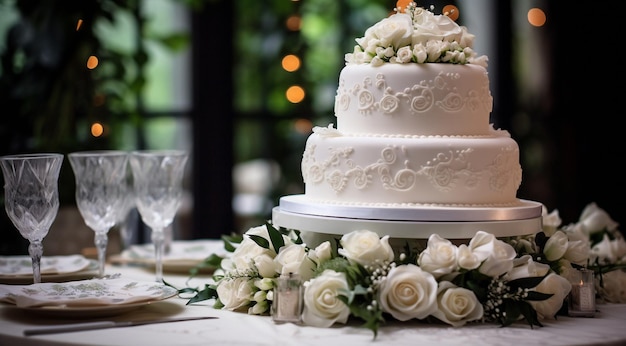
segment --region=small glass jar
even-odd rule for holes
[[[581,269],[575,272],[572,281],[572,288],[568,297],[568,315],[575,317],[594,317],[596,312],[595,295],[595,291],[594,272],[586,269]]]
[[[301,280],[298,274],[290,273],[287,275],[281,275],[277,280],[277,285],[274,289],[274,295],[272,305],[271,315],[274,322],[285,323],[289,322],[299,324],[301,321],[301,317],[303,306],[303,288]]]

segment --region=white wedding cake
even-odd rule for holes
[[[541,227],[541,203],[517,199],[517,194],[522,178],[518,145],[506,130],[495,129],[489,121],[493,100],[490,91],[486,56],[478,56],[472,49],[474,36],[445,15],[439,15],[411,4],[408,8],[380,21],[366,31],[364,37],[356,39],[357,44],[352,53],[346,54],[346,64],[340,73],[335,105],[336,126],[316,127],[306,142],[301,165],[305,194],[282,197],[273,214],[274,225],[313,233],[337,235],[364,228],[394,237],[423,239],[434,233],[451,238],[471,238],[477,230],[489,231],[497,236],[509,236],[536,233]]]

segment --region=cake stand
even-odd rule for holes
[[[542,229],[542,203],[521,199],[517,205],[510,207],[477,207],[473,208],[424,206],[382,206],[340,205],[309,202],[303,194],[280,197],[279,205],[272,210],[272,221],[275,226],[299,230],[315,243],[326,238],[340,236],[356,230],[367,229],[382,235],[388,235],[392,238],[411,239],[428,239],[434,232],[447,239],[470,239],[478,231],[485,231],[497,237],[508,237],[534,234]],[[319,237],[312,237],[315,233]]]

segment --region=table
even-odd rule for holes
[[[481,324],[456,328],[444,325],[423,324],[418,321],[410,322],[390,322],[381,328],[377,338],[373,341],[373,333],[367,329],[359,327],[359,321],[350,321],[348,325],[338,325],[331,328],[319,328],[290,324],[275,324],[269,316],[253,316],[247,314],[214,309],[210,300],[186,306],[187,299],[175,297],[170,299],[145,306],[122,315],[114,316],[108,320],[123,321],[188,316],[215,316],[219,319],[192,321],[46,335],[23,337],[23,330],[29,327],[62,324],[69,322],[57,318],[26,314],[22,311],[6,305],[0,305],[0,345],[135,345],[139,344],[151,346],[194,345],[335,345],[417,345],[512,345],[521,344],[544,345],[624,345],[626,341],[626,304],[600,304],[595,318],[558,316],[558,320],[543,321],[544,327],[531,328],[526,324],[520,323],[510,327],[501,328],[493,324]],[[107,273],[116,273],[139,280],[154,280],[154,272],[146,268],[108,265]],[[185,287],[189,275],[165,273],[164,280],[179,288]],[[208,276],[194,278],[189,284],[197,285],[207,281]],[[74,322],[85,322],[89,319],[82,319]]]

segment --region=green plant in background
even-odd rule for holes
[[[146,24],[150,19],[145,16],[143,9],[151,3],[139,0],[64,1],[32,0],[0,0],[0,79],[0,108],[3,115],[0,119],[0,155],[27,152],[51,152],[68,153],[73,151],[95,149],[112,149],[122,147],[122,127],[132,129],[132,147],[143,147],[145,115],[143,94],[147,81],[145,70],[150,59],[145,42],[154,42],[173,52],[186,48],[189,40],[189,33],[171,32],[157,34],[146,30]],[[70,169],[63,167],[59,181],[61,204],[74,204],[73,176]],[[92,135],[90,128],[93,123],[102,124],[104,132],[99,136]],[[95,69],[88,68],[87,63],[92,55],[100,61]],[[15,250],[9,243],[3,241],[0,253]],[[194,8],[201,5],[201,0],[181,2]],[[116,45],[118,41],[130,42],[127,46]],[[114,30],[125,24],[125,30]]]

